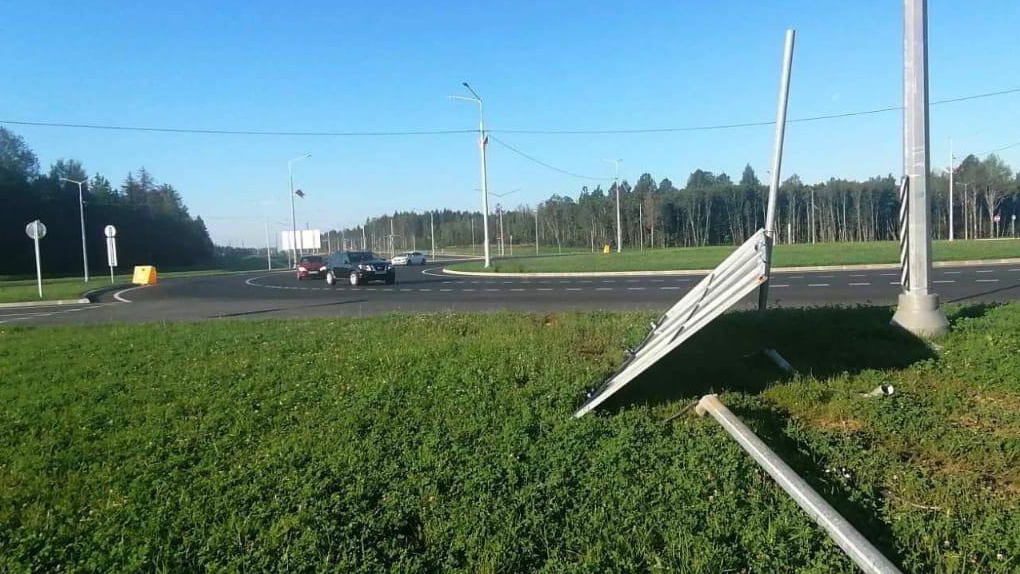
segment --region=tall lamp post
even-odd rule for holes
[[[499,216],[499,232],[500,252],[500,256],[503,256],[505,251],[504,242],[503,217],[503,210],[501,204],[497,204],[497,209]],[[501,194],[491,193],[491,195],[501,198],[514,193],[520,190],[520,187],[511,191]]]
[[[927,0],[904,0],[903,71],[904,119],[903,166],[906,190],[903,196],[907,227],[900,232],[904,249],[902,255],[902,292],[899,296],[897,309],[891,322],[918,336],[927,337],[938,336],[948,332],[949,324],[939,305],[939,296],[930,291],[931,255],[930,212],[927,193],[930,181],[927,22]]]
[[[79,193],[80,222],[81,230],[82,249],[83,259],[84,281],[86,284],[89,280],[89,271],[87,255],[85,226],[83,200],[83,185],[87,182],[83,181],[77,181],[62,177],[60,180],[66,182],[77,184]]]
[[[620,198],[619,175],[619,164],[624,160],[620,159],[607,159],[603,161],[615,164],[614,181],[616,205],[617,249],[618,254],[622,251],[622,228],[621,211]]]
[[[298,161],[310,158],[312,154],[308,153],[288,160],[288,169],[290,193],[290,199],[292,215],[292,220],[291,224],[292,230],[292,252],[293,264],[296,266],[299,254],[298,243],[296,232],[296,219],[295,202],[294,198],[295,194],[293,179],[293,164]]]
[[[482,99],[471,87],[466,81],[461,83],[474,97],[457,96],[453,95],[448,97],[453,99],[477,103],[479,108],[479,140],[481,163],[482,206],[484,242],[484,267],[488,268],[491,264],[489,244],[488,217],[487,169],[486,154],[487,137],[484,125],[484,108]]]

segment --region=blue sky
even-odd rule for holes
[[[459,82],[467,80],[484,96],[490,129],[580,129],[651,128],[772,120],[774,113],[783,34],[788,26],[798,30],[789,113],[792,118],[897,105],[901,102],[901,2],[748,1],[726,2],[390,2],[5,3],[4,89],[0,91],[0,119],[238,130],[323,131],[470,129],[477,126],[477,109],[445,97],[464,92]],[[296,165],[296,182],[309,195],[298,203],[298,223],[326,229],[397,209],[479,208],[477,148],[473,134],[350,138],[160,134],[7,126],[25,137],[45,167],[58,158],[75,158],[119,184],[128,171],[144,165],[158,180],[175,184],[193,213],[204,216],[217,243],[260,245],[265,241],[260,213],[267,208],[273,222],[288,220],[287,159],[309,152],[314,157]],[[622,158],[621,175],[632,181],[643,172],[682,183],[695,167],[738,176],[747,162],[764,178],[771,150],[772,126],[717,131],[629,135],[497,135],[504,141],[562,169],[594,177],[612,175],[603,158]],[[933,100],[1020,87],[1015,36],[1020,17],[1015,0],[968,2],[929,0],[930,89]],[[900,173],[900,112],[790,125],[782,175],[797,173],[806,181]],[[1020,141],[1020,94],[933,107],[931,130],[934,165],[947,165],[950,135],[958,155],[989,150]],[[506,202],[529,205],[554,193],[575,195],[581,186],[598,183],[558,174],[490,144],[490,189],[496,193],[521,188]],[[1020,168],[1020,145],[999,154],[1015,168]]]

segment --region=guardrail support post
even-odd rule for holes
[[[711,415],[739,444],[797,503],[809,516],[827,532],[837,545],[867,574],[901,574],[900,570],[894,565],[798,475],[727,408],[719,400],[717,395],[711,394],[701,398],[696,407],[699,416]]]

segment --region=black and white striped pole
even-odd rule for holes
[[[939,296],[930,292],[931,254],[930,216],[927,195],[930,177],[927,56],[927,0],[904,0],[904,66],[903,70],[904,114],[903,148],[904,178],[901,194],[901,291],[892,323],[918,336],[925,337],[937,337],[948,332],[948,321],[939,306]]]

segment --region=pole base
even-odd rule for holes
[[[945,335],[949,329],[949,322],[939,306],[939,297],[935,294],[921,294],[906,292],[899,295],[897,309],[891,321],[891,325],[898,326],[915,335],[922,338],[931,338]]]

